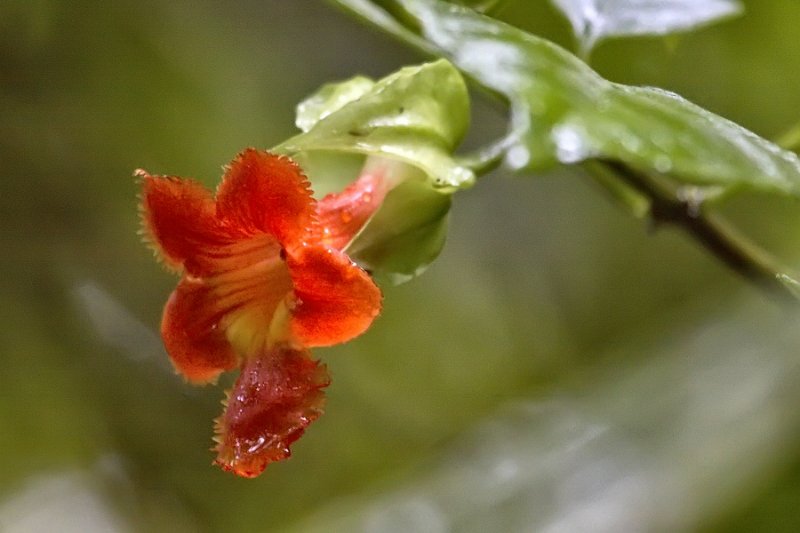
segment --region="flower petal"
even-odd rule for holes
[[[281,247],[272,236],[262,234],[242,241],[230,249],[231,255],[220,259],[220,264],[229,269],[205,281],[215,289],[216,305],[229,311],[221,324],[229,341],[240,354],[249,355],[261,351],[267,341],[270,325],[278,307],[292,291],[292,282],[287,266],[280,253]]]
[[[168,266],[178,271],[185,266],[188,271],[195,275],[201,275],[211,268],[207,259],[203,257],[203,252],[212,250],[231,242],[229,234],[221,227],[216,218],[215,204],[210,192],[197,181],[164,176],[153,176],[142,170],[138,170],[137,175],[141,177],[143,188],[141,210],[143,227],[146,237],[158,251]]]
[[[249,233],[264,232],[273,235],[283,246],[288,247],[300,243],[313,222],[315,205],[308,180],[296,164],[287,157],[279,156],[250,148],[244,151],[232,161],[217,191],[217,214],[229,224]]]
[[[341,250],[352,240],[378,208],[381,204],[389,188],[386,180],[374,173],[367,173],[362,175],[340,193],[326,195],[317,205],[317,214],[319,224],[315,230],[318,238],[327,246]]]
[[[225,315],[226,310],[217,305],[217,299],[212,290],[201,281],[192,279],[183,279],[170,297],[165,307],[161,327],[162,336],[165,346],[175,368],[191,382],[200,383],[214,381],[221,372],[235,368],[238,363],[238,358],[228,341],[220,322]]]
[[[260,474],[269,463],[290,457],[290,445],[300,437],[308,426],[322,414],[325,400],[323,390],[330,382],[325,366],[312,359],[308,350],[294,350],[284,346],[277,346],[259,356],[248,359],[228,398],[225,411],[216,424],[216,463],[224,469],[245,477],[254,477]]]
[[[294,300],[291,306],[291,328],[294,341],[308,347],[327,346],[344,342],[363,333],[379,313],[381,306],[381,292],[366,272],[355,264],[343,253],[321,246],[309,246],[287,256],[287,262],[294,285]]]

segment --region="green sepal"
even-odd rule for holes
[[[474,182],[474,174],[453,159],[452,153],[463,137],[469,125],[469,100],[465,84],[458,70],[448,61],[440,60],[435,62],[404,68],[368,87],[367,78],[355,78],[342,84],[326,86],[299,105],[298,122],[305,131],[275,147],[274,151],[295,157],[313,166],[316,152],[352,153],[384,157],[405,162],[420,169],[436,188],[455,189],[467,187]]]
[[[342,82],[325,84],[315,93],[297,105],[295,125],[305,133],[321,120],[350,103],[362,97],[374,87],[375,82],[369,78],[362,76],[357,76]]]
[[[326,85],[298,106],[297,125],[303,131],[272,150],[294,158],[309,176],[318,196],[341,190],[367,167],[382,166],[393,187],[375,213],[344,250],[351,258],[378,278],[396,284],[409,280],[421,272],[439,253],[444,243],[452,193],[474,183],[474,173],[454,157],[453,153],[467,130],[469,121],[469,100],[465,84],[458,70],[449,61],[440,61],[404,68],[378,81],[359,76],[340,83]]]
[[[446,238],[451,200],[451,195],[437,191],[426,180],[412,179],[403,182],[389,192],[385,201],[369,222],[344,251],[381,281],[397,285],[410,280],[422,273],[441,251]]]

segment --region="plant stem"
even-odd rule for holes
[[[797,296],[783,279],[785,269],[780,268],[775,260],[763,250],[743,237],[721,217],[705,213],[689,200],[678,198],[673,191],[649,178],[646,174],[637,171],[619,162],[606,160],[600,160],[598,164],[613,172],[621,179],[651,200],[650,213],[653,221],[657,224],[671,224],[682,228],[689,235],[719,260],[752,284],[788,302],[797,305]]]
[[[459,163],[468,168],[479,178],[495,169],[501,164],[510,144],[512,140],[510,136],[506,136],[471,153],[458,157]]]

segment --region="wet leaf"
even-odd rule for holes
[[[689,30],[740,14],[744,8],[738,0],[551,0],[552,4],[564,13],[571,24],[584,56],[599,42],[607,38],[644,35],[663,35]]]
[[[372,89],[375,84],[371,79],[361,76],[356,76],[344,82],[326,84],[315,93],[299,104],[297,107],[296,126],[305,133],[321,120],[353,101],[357,100]]]
[[[286,141],[273,149],[314,166],[314,156],[319,152],[353,153],[385,157],[405,162],[422,170],[436,188],[455,189],[471,185],[475,176],[453,159],[452,153],[466,132],[469,120],[469,103],[465,85],[458,71],[447,61],[441,60],[432,63],[404,68],[377,82],[371,82],[365,78],[358,78],[336,85],[328,85],[299,105],[297,122],[304,132]]]
[[[398,0],[409,18],[438,53],[449,58],[464,72],[483,85],[505,96],[510,103],[512,118],[506,164],[513,169],[545,169],[557,163],[571,164],[591,159],[617,160],[642,171],[669,175],[683,184],[723,188],[729,192],[744,188],[781,193],[800,197],[800,161],[797,156],[730,121],[707,111],[675,94],[660,89],[628,86],[609,82],[572,54],[550,42],[468,9],[434,0]]]

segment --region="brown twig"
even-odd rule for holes
[[[776,260],[771,257],[763,250],[742,236],[721,217],[703,212],[696,204],[689,200],[680,198],[672,191],[651,179],[647,175],[616,161],[603,160],[599,162],[618,177],[650,200],[650,215],[654,223],[678,226],[719,260],[752,284],[797,305],[797,298],[793,293],[781,280],[781,276],[785,274],[785,270],[779,267]]]

